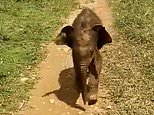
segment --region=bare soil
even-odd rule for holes
[[[53,43],[50,43],[47,48],[48,52],[47,54],[47,58],[40,64],[39,65],[40,70],[39,71],[39,77],[41,78],[38,82],[34,87],[35,88],[31,91],[32,95],[31,99],[29,101],[28,106],[21,111],[20,114],[27,115],[80,115],[78,114],[85,115],[106,115],[107,113],[107,109],[111,109],[110,101],[104,97],[108,97],[109,96],[108,91],[104,88],[106,87],[100,89],[99,92],[100,98],[104,98],[104,100],[100,99],[99,99],[97,104],[90,106],[84,106],[80,95],[76,92],[76,88],[74,78],[74,73],[72,60],[71,53],[71,49],[70,49],[66,46],[58,46]],[[113,30],[111,26],[112,24],[112,18],[111,9],[108,5],[107,1],[105,0],[97,0],[89,2],[87,2],[83,0],[82,2],[81,0],[81,8],[71,13],[69,18],[67,22],[69,22],[66,24],[71,24],[78,13],[81,11],[82,7],[89,7],[93,9],[96,13],[102,20],[104,26],[111,35],[112,37],[113,33]],[[112,46],[105,46],[109,48]],[[103,103],[104,105],[103,107],[102,105]],[[100,105],[101,102],[101,106]]]

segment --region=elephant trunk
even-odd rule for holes
[[[88,94],[86,81],[88,77],[88,72],[87,74],[88,66],[85,64],[80,64],[80,75],[81,73],[80,78],[81,86],[81,90],[82,98],[85,105],[88,100],[87,94]]]

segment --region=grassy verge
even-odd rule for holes
[[[103,63],[105,67],[102,68],[105,70],[104,74],[105,78],[103,78],[103,82],[107,88],[109,88],[111,96],[111,100],[114,104],[112,109],[110,112],[111,115],[154,115],[154,41],[152,29],[153,25],[153,8],[154,4],[152,0],[110,0],[111,4],[113,8],[113,13],[115,20],[114,24],[119,34],[113,38],[114,42],[113,46],[116,46],[108,50],[108,52],[101,54],[105,56]]]
[[[21,107],[19,103],[23,101],[22,100],[26,99],[29,88],[31,88],[36,78],[34,76],[30,76],[28,71],[33,69],[33,66],[42,60],[42,51],[43,47],[41,44],[49,41],[53,39],[54,31],[59,28],[63,21],[64,17],[66,17],[73,8],[77,5],[76,0],[1,0],[0,3],[0,60],[0,112],[16,111]]]

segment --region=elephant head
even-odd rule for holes
[[[81,92],[84,104],[88,101],[88,92],[87,85],[86,81],[89,75],[89,67],[95,57],[97,51],[102,48],[102,46],[106,44],[107,43],[111,43],[112,41],[112,40],[109,34],[102,25],[94,25],[93,27],[85,28],[81,28],[79,29],[72,26],[67,26],[63,28],[58,36],[58,39],[56,40],[56,44],[61,45],[65,45],[69,46],[72,50],[72,54],[73,58],[74,66],[76,74],[76,78],[78,87]]]
[[[66,45],[70,47],[70,48],[74,48],[73,47],[74,38],[75,40],[77,36],[78,38],[77,33],[80,33],[77,31],[82,31],[86,32],[83,30],[75,30],[74,27],[70,26],[65,26],[61,31],[59,35],[58,34],[56,41],[54,42],[58,45]],[[96,25],[92,28],[87,30],[93,30],[89,33],[93,34],[92,33],[98,36],[95,36],[95,38],[92,38],[96,43],[98,49],[101,49],[103,45],[105,45],[107,43],[111,43],[112,41],[112,40],[109,34],[103,26],[98,24],[99,25]]]

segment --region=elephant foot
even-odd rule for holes
[[[92,105],[96,103],[97,101],[97,96],[98,95],[94,94],[89,96],[88,105]]]
[[[97,98],[96,100],[90,100],[88,101],[88,105],[93,105],[97,102]]]

